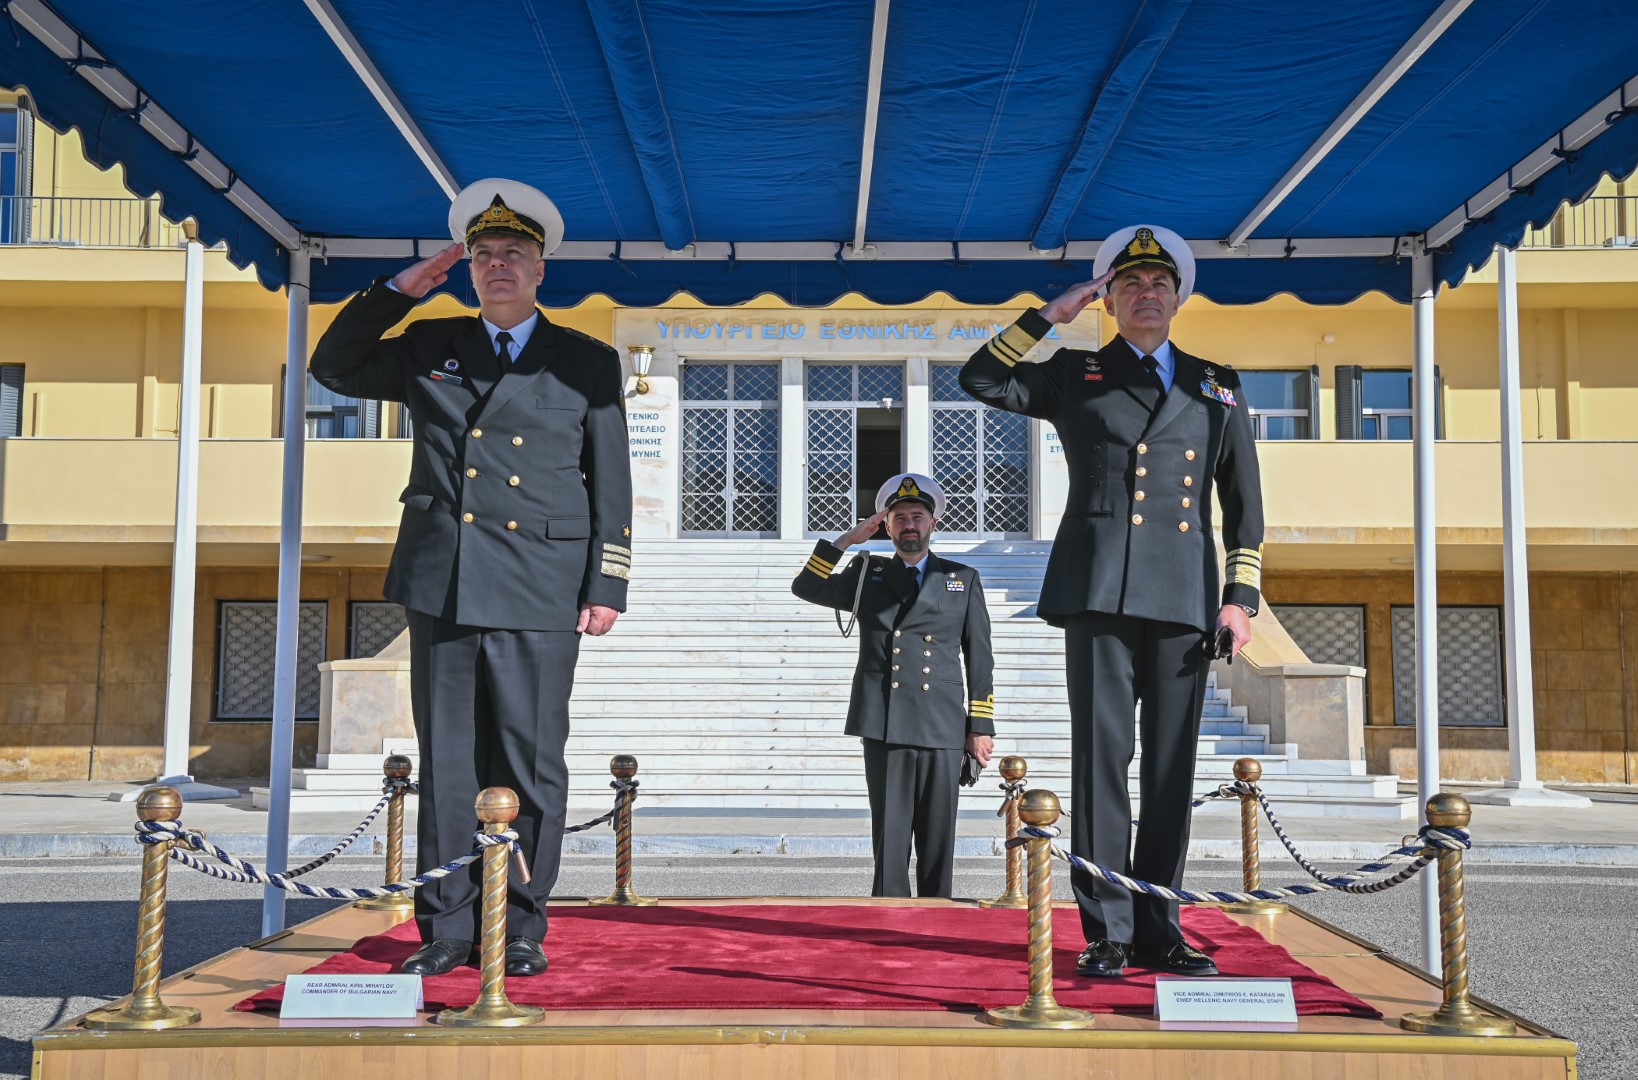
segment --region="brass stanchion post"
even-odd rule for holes
[[[404,802],[407,791],[403,783],[408,780],[412,770],[412,761],[403,755],[389,755],[383,763],[384,776],[390,781],[401,781],[393,790],[388,806],[388,832],[386,857],[385,884],[391,885],[403,879]],[[357,907],[402,912],[413,912],[414,903],[412,894],[405,892],[357,901]]]
[[[198,1008],[165,1005],[157,992],[161,974],[166,908],[166,885],[172,840],[144,845],[133,989],[129,1001],[121,1007],[92,1011],[81,1023],[92,1030],[154,1030],[197,1024],[201,1016]],[[137,800],[138,819],[149,822],[176,822],[181,815],[182,797],[174,787],[156,786],[144,790]]]
[[[437,1023],[448,1026],[524,1026],[539,1023],[545,1014],[542,1007],[510,1003],[505,991],[505,944],[508,865],[511,860],[509,845],[497,844],[483,848],[482,856],[481,967],[481,992],[474,1004],[466,1009],[445,1009],[435,1017]],[[520,812],[517,794],[507,788],[491,787],[480,792],[476,804],[477,815],[487,835],[503,833]]]
[[[1243,890],[1250,893],[1261,888],[1258,825],[1259,804],[1254,791],[1240,794]],[[1287,911],[1287,905],[1278,901],[1254,900],[1224,905],[1223,911],[1250,914],[1273,914]],[[1256,758],[1244,757],[1234,762],[1233,771],[1236,780],[1255,787],[1262,775],[1262,766]]]
[[[1401,1026],[1408,1030],[1441,1035],[1496,1036],[1516,1034],[1516,1025],[1510,1020],[1481,1013],[1468,1000],[1468,966],[1462,850],[1439,848],[1438,853],[1443,1004],[1432,1013],[1409,1013],[1401,1017]],[[1454,793],[1441,793],[1432,797],[1427,804],[1427,823],[1438,828],[1466,829],[1471,819],[1471,808],[1466,799]]]
[[[629,790],[617,795],[618,803],[613,823],[616,841],[616,880],[614,892],[604,898],[587,901],[593,905],[651,906],[659,903],[656,899],[640,896],[632,887],[632,800]],[[638,771],[638,761],[633,755],[619,754],[610,759],[610,772],[617,780],[630,780]]]
[[[1005,756],[1000,762],[999,771],[1008,788],[1002,809],[1005,819],[1006,839],[1009,843],[1006,853],[1006,885],[1002,895],[994,899],[980,902],[981,907],[1020,908],[1027,907],[1029,902],[1024,889],[1025,865],[1026,854],[1023,845],[1010,845],[1016,839],[1020,822],[1019,805],[1022,793],[1018,788],[1027,774],[1027,762],[1022,756]]]
[[[1062,1029],[1090,1027],[1093,1023],[1092,1014],[1083,1010],[1059,1006],[1053,988],[1051,839],[1032,837],[1028,841],[1028,910],[1030,994],[1023,1005],[994,1008],[979,1018],[990,1024],[1012,1027]],[[1061,815],[1059,800],[1053,792],[1037,788],[1023,797],[1018,813],[1024,823],[1037,827],[1051,826]]]

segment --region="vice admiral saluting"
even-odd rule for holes
[[[821,540],[791,589],[799,598],[840,611],[858,610],[859,650],[845,732],[861,738],[871,813],[874,863],[872,896],[910,896],[908,864],[914,840],[919,897],[952,895],[956,813],[965,753],[986,764],[993,749],[993,661],[988,614],[977,570],[935,555],[927,544],[946,503],[942,489],[927,476],[905,472],[889,479],[876,494],[876,513],[832,543]],[[896,553],[890,559],[867,554],[834,573],[846,549],[868,539],[883,521]]]
[[[511,180],[483,180],[462,190],[450,208],[449,223],[457,243],[351,299],[322,338],[312,357],[311,372],[322,385],[347,396],[405,402],[414,421],[413,453],[401,524],[383,594],[407,608],[411,651],[412,708],[421,756],[417,860],[423,872],[470,850],[475,797],[487,785],[511,787],[522,804],[514,826],[533,875],[530,885],[512,881],[508,895],[506,971],[514,976],[543,973],[547,899],[558,872],[568,779],[563,755],[579,634],[605,634],[625,606],[630,563],[631,479],[618,358],[607,345],[548,321],[533,301],[549,254],[563,238],[563,220],[544,193]],[[453,874],[415,892],[416,917],[424,944],[402,967],[407,973],[438,974],[466,962],[479,933],[479,863],[469,873]],[[481,316],[420,320],[394,338],[381,337],[437,285],[467,250]]]
[[[1192,289],[1195,263],[1185,242],[1173,232],[1148,225],[1118,230],[1098,251],[1093,280],[1075,286],[1040,309],[1033,309],[968,359],[961,384],[981,402],[1053,422],[1064,449],[1071,485],[1043,583],[1039,614],[1064,629],[1072,738],[1073,851],[1136,878],[1174,887],[1181,883],[1188,838],[1196,742],[1209,663],[1203,643],[1225,627],[1235,652],[1251,638],[1249,620],[1259,605],[1263,513],[1253,431],[1233,370],[1192,356],[1169,341],[1171,320]],[[1072,876],[1088,944],[1077,965],[1081,975],[1120,976],[1129,961],[1182,974],[1217,974],[1214,962],[1182,941],[1176,904],[1133,893],[1078,872]],[[1019,363],[1052,325],[1073,320],[1108,283],[1104,306],[1115,318],[1120,334],[1098,351],[1063,348],[1042,363]],[[1132,850],[1127,769],[1134,755],[1134,712],[1141,702],[1141,799],[1136,847]],[[1228,575],[1221,589],[1212,515],[1213,494],[1222,504]]]

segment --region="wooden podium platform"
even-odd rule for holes
[[[696,1010],[550,1011],[539,1027],[492,1029],[442,1029],[423,1017],[398,1026],[319,1027],[282,1025],[275,1015],[232,1011],[236,1002],[396,924],[396,914],[348,906],[167,979],[160,988],[167,1005],[198,1007],[203,1020],[192,1027],[153,1032],[91,1032],[72,1017],[35,1037],[34,1080],[354,1080],[371,1075],[401,1080],[445,1080],[449,1077],[584,1077],[655,1080],[689,1077],[756,1080],[863,1077],[1037,1080],[1088,1076],[1287,1080],[1575,1080],[1575,1044],[1517,1016],[1518,1036],[1489,1038],[1430,1036],[1400,1030],[1399,1015],[1436,1008],[1442,996],[1438,984],[1366,942],[1296,910],[1270,916],[1236,915],[1315,970],[1382,1011],[1384,1020],[1305,1015],[1294,1032],[1163,1030],[1152,1017],[1099,1013],[1092,1028],[1078,1031],[1031,1031],[990,1027],[968,1013],[930,1011]],[[718,899],[665,900],[692,905],[821,902],[786,898]],[[1475,1000],[1485,1011],[1511,1015]]]

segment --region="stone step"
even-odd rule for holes
[[[655,750],[639,755],[639,776],[645,796],[697,792],[747,792],[789,791],[863,794],[864,782],[856,741],[844,738],[832,749],[806,749],[799,767],[787,756],[759,753],[752,749],[729,746],[716,750],[700,746],[687,750]],[[1366,774],[1350,776],[1266,768],[1259,785],[1272,802],[1287,798],[1398,799],[1398,777]],[[328,769],[293,769],[293,787],[304,792],[369,793],[372,806],[380,791],[380,770]],[[571,745],[566,756],[572,792],[593,792],[608,785],[608,754]],[[1030,759],[1029,780],[1031,788],[1046,788],[1063,795],[1069,791],[1069,763],[1065,758],[1040,755]],[[1195,789],[1200,793],[1232,780],[1232,755],[1212,753],[1202,748],[1198,758]],[[1129,785],[1135,790],[1139,783],[1141,755],[1128,768]],[[992,765],[985,775],[998,775]]]

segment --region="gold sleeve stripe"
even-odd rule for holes
[[[806,565],[805,569],[823,578],[828,578],[834,569],[834,565],[826,562],[816,556],[812,556]]]
[[[1261,547],[1254,549],[1235,549],[1229,552],[1226,563],[1226,574],[1231,584],[1245,585],[1260,590],[1261,558]]]
[[[1012,366],[1021,361],[1036,344],[1036,339],[1015,322],[997,337],[988,342],[988,347],[995,356],[1008,366]]]
[[[630,566],[623,564],[606,560],[602,563],[601,570],[603,575],[629,581]]]
[[[603,548],[606,555],[623,555],[629,560],[632,555],[632,549],[610,543],[604,543]]]
[[[632,563],[628,560],[613,556],[605,556],[603,560],[605,565],[619,565],[631,569]]]
[[[980,708],[975,705],[969,709],[969,714],[976,717],[994,719],[994,714],[993,709]]]

